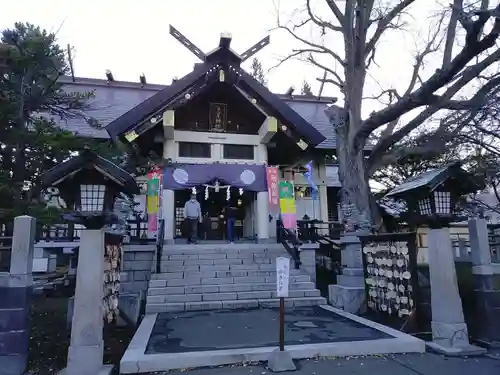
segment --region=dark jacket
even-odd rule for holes
[[[236,219],[237,213],[237,209],[234,207],[227,207],[225,213],[226,219]]]

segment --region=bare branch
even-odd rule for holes
[[[345,28],[346,26],[346,20],[344,14],[343,15],[339,8],[336,4],[335,0],[325,0],[327,4],[339,22],[342,27]]]
[[[343,30],[341,26],[337,26],[332,24],[332,23],[321,20],[320,18],[314,15],[311,8],[311,3],[310,5],[311,0],[306,0],[306,7],[309,18],[309,20],[316,24],[318,26],[323,29],[322,33],[324,36],[325,32],[325,29],[329,29],[336,32],[342,32]]]
[[[297,40],[310,47],[310,48],[306,48],[302,50],[298,49],[295,50],[296,56],[300,55],[300,50],[303,53],[307,53],[311,52],[310,49],[313,48],[318,51],[322,51],[322,53],[326,53],[330,54],[333,58],[343,66],[345,65],[345,61],[338,54],[332,50],[320,44],[314,43],[303,38],[298,35],[298,34],[288,27],[278,23],[277,28],[284,30],[294,38]]]
[[[468,33],[467,41],[461,52],[453,59],[447,68],[438,70],[424,83],[416,90],[395,103],[378,112],[373,114],[367,119],[363,123],[359,128],[355,136],[354,145],[362,144],[372,132],[381,126],[420,106],[434,104],[435,98],[432,94],[436,91],[452,81],[458,73],[464,69],[469,62],[481,53],[494,46],[500,33],[500,17],[495,19],[494,26],[488,35],[485,36],[482,40],[478,40],[479,36],[474,34]],[[470,67],[464,72],[463,76],[458,82],[463,82],[455,93],[467,83],[484,70],[477,68],[482,65],[479,63]],[[474,33],[480,34],[483,25],[487,22],[489,16],[479,16],[473,24]],[[498,53],[494,53],[483,60],[483,62]],[[470,77],[470,79],[463,81],[464,76]],[[496,8],[500,11],[500,3]],[[475,74],[470,74],[473,70]],[[457,85],[456,82],[452,87]]]
[[[367,44],[365,48],[365,56],[367,56],[374,50],[377,43],[380,39],[384,32],[389,26],[393,20],[416,0],[404,0],[393,8],[383,17],[378,21],[377,27],[373,35]]]
[[[455,43],[456,29],[460,14],[461,9],[463,9],[463,0],[454,0],[452,7],[452,11],[449,22],[446,36],[446,40],[445,47],[443,55],[442,68],[448,67],[451,62],[452,57],[453,47]]]

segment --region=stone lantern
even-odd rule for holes
[[[386,197],[405,200],[408,209],[406,214],[402,216],[408,223],[419,226],[427,225],[429,229],[428,234],[428,256],[431,288],[432,330],[433,341],[426,343],[430,348],[443,354],[454,355],[469,355],[482,353],[483,349],[470,344],[467,327],[465,323],[461,300],[459,293],[451,238],[449,228],[451,222],[462,221],[467,219],[460,214],[460,205],[462,197],[467,194],[475,192],[482,187],[457,163],[453,163],[434,170],[429,171],[407,180],[389,192]]]
[[[56,191],[69,212],[63,215],[63,219],[85,226],[81,233],[71,333],[71,338],[66,369],[61,373],[71,375],[81,375],[94,374],[105,375],[111,372],[113,366],[103,366],[103,299],[105,234],[103,228],[106,225],[117,223],[120,218],[112,211],[115,200],[121,192],[128,195],[139,194],[139,189],[133,177],[119,167],[89,150],[86,149],[78,155],[48,171],[43,177],[43,186],[51,189],[53,196]]]

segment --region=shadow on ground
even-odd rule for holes
[[[66,327],[67,297],[41,295],[34,298],[31,313],[31,329],[29,355],[28,371],[35,375],[55,375],[59,371],[65,367],[66,363],[70,332]],[[133,335],[133,330],[129,328],[120,328],[109,326],[104,329],[104,339],[105,345],[104,362],[110,364],[118,364],[130,341]]]

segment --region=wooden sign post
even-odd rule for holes
[[[285,257],[280,257],[276,259],[277,286],[277,295],[280,299],[279,324],[279,347],[280,351],[284,351],[284,335],[285,331],[284,326],[284,298],[288,297],[289,285],[290,263],[290,259]]]
[[[290,259],[285,257],[278,257],[276,260],[277,288],[277,295],[280,299],[279,324],[279,349],[277,349],[272,352],[268,361],[268,368],[273,372],[283,372],[296,370],[296,367],[290,354],[291,353],[285,350],[285,316],[284,312],[285,306],[284,300],[286,296],[288,298],[290,269]]]

